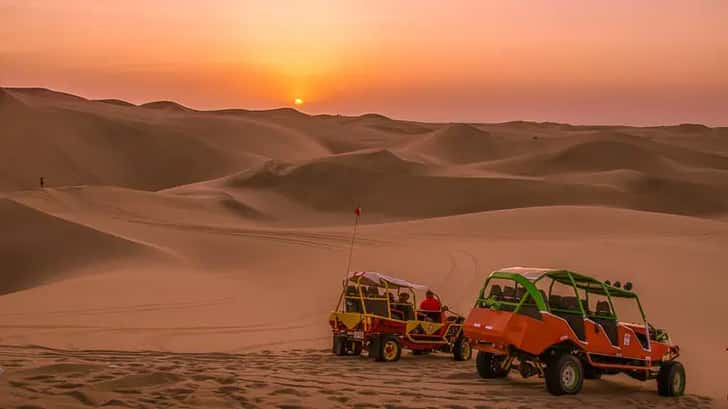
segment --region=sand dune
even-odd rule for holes
[[[106,103],[109,104],[122,106],[127,107],[131,107],[136,105],[129,102],[117,99],[101,99],[99,100],[93,100],[96,102]]]
[[[151,264],[167,258],[162,252],[148,245],[103,233],[88,227],[59,219],[7,199],[0,199],[0,212],[3,218],[3,232],[0,236],[0,259],[2,263],[3,274],[0,283],[0,294],[16,291],[37,286],[46,282],[71,277],[77,273],[92,270],[102,264],[106,266],[122,263],[130,259],[140,259]]]
[[[358,205],[365,207],[371,220],[388,219],[409,219],[423,217],[432,217],[508,208],[547,205],[610,203],[619,200],[620,193],[609,187],[581,185],[567,185],[551,182],[501,178],[457,178],[417,175],[424,167],[401,159],[390,153],[377,152],[316,160],[299,165],[271,162],[225,179],[218,187],[234,195],[255,190],[269,193],[274,192],[281,197],[310,209],[329,213],[350,214],[351,210]],[[177,188],[175,192],[184,192],[185,188]],[[378,166],[367,166],[374,161]]]
[[[612,135],[582,136],[578,138],[569,138],[566,147],[550,152],[519,156],[494,163],[489,167],[504,172],[529,175],[545,175],[558,173],[628,169],[646,172],[656,175],[674,174],[681,171],[675,167],[691,167],[708,168],[725,170],[728,166],[728,156],[706,153],[626,135],[618,134]]]
[[[420,155],[425,158],[431,159],[440,162],[460,164],[495,159],[503,156],[507,145],[502,138],[494,137],[487,131],[483,131],[471,125],[463,124],[455,124],[437,130],[421,138],[416,139],[403,148],[407,152]]]
[[[15,201],[56,216],[66,218],[81,223],[85,220],[95,218],[103,219],[109,218],[138,221],[151,220],[163,222],[170,222],[189,219],[202,219],[208,223],[221,223],[255,221],[257,216],[263,216],[255,209],[247,206],[243,203],[232,203],[236,200],[228,194],[211,194],[194,197],[183,195],[156,193],[115,187],[79,186],[78,187],[58,188],[22,192],[11,195]]]
[[[29,105],[38,106],[50,106],[62,104],[66,104],[81,103],[88,100],[82,97],[63,92],[51,90],[43,88],[4,88],[5,92]]]
[[[526,171],[533,174],[543,174],[547,172],[594,171],[599,171],[619,169],[628,169],[660,174],[672,170],[671,164],[668,159],[654,152],[633,144],[610,141],[595,141],[582,143],[567,148],[545,159],[540,169],[535,167],[533,157],[524,161],[532,165]]]
[[[274,194],[281,200],[292,202],[305,209],[336,214],[348,214],[351,209],[359,205],[366,207],[370,214],[370,221],[388,221],[451,215],[502,209],[552,205],[601,205],[679,214],[702,215],[720,215],[728,212],[728,197],[724,194],[725,182],[717,186],[694,179],[700,178],[676,179],[637,172],[627,174],[610,172],[572,174],[544,179],[529,179],[505,175],[473,177],[428,175],[428,169],[420,163],[405,160],[388,151],[379,151],[338,156],[295,164],[272,161],[240,173],[209,184],[209,190],[230,195],[257,208],[262,206],[258,201],[259,196]],[[171,191],[181,194],[192,194],[200,188],[201,183],[188,188],[183,186]],[[274,214],[279,219],[291,218],[285,212]],[[722,174],[715,174],[709,177],[720,178]]]
[[[139,107],[144,108],[151,109],[155,109],[172,112],[192,112],[193,110],[171,101],[154,101],[156,102],[151,102],[139,105]]]
[[[0,190],[16,190],[37,187],[39,176],[45,176],[50,186],[89,184],[113,185],[149,190],[155,190],[217,177],[245,169],[265,159],[301,159],[324,155],[329,152],[309,136],[276,122],[212,114],[191,113],[187,116],[180,116],[178,111],[151,109],[104,104],[42,90],[13,89],[5,90],[0,112],[0,119],[6,125],[1,136],[4,149],[0,153]]]
[[[15,110],[20,108],[24,105],[20,101],[15,98],[6,91],[0,87],[0,107],[3,111],[10,110]]]
[[[720,370],[728,364],[723,316],[728,307],[722,293],[728,236],[728,148],[725,129],[688,125],[645,128],[571,125],[520,121],[500,124],[432,124],[398,120],[372,114],[355,117],[306,114],[292,109],[193,111],[168,101],[138,107],[111,100],[101,102],[41,89],[0,89],[0,224],[1,293],[0,348],[0,407],[150,406],[370,407],[554,407],[558,406],[707,407],[726,397]],[[652,382],[639,385],[621,376],[587,384],[582,395],[565,400],[549,397],[537,381],[488,382],[477,378],[472,363],[456,364],[442,357],[411,357],[386,368],[363,359],[339,360],[324,352],[330,340],[325,317],[336,301],[347,260],[355,206],[365,209],[351,268],[385,271],[432,286],[453,310],[467,312],[488,271],[508,265],[562,266],[604,278],[633,281],[654,324],[666,328],[682,348],[690,395],[676,400],[658,399]],[[423,368],[440,374],[436,382],[421,375]],[[326,386],[333,381],[348,382],[343,389]],[[46,176],[47,188],[38,188],[39,176]]]
[[[415,175],[423,173],[427,169],[424,165],[402,159],[394,153],[388,150],[377,150],[375,151],[358,151],[353,153],[334,155],[302,163],[290,163],[271,161],[245,171],[228,179],[226,185],[233,187],[254,186],[263,188],[274,187],[280,183],[277,179],[283,179],[289,177],[296,179],[302,188],[307,188],[316,184],[320,176],[328,176],[327,184],[334,178],[343,181],[349,179],[352,184],[360,182],[357,177],[361,175],[393,174],[398,175]]]

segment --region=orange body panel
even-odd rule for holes
[[[648,351],[644,350],[634,330],[622,324],[618,324],[618,338],[622,351],[622,356],[627,357],[634,357],[640,359],[644,359],[649,355]]]
[[[618,333],[623,355],[629,357],[634,357],[651,360],[652,362],[661,360],[664,355],[669,351],[670,345],[663,343],[651,341],[649,350],[644,348],[637,338],[637,333],[646,334],[645,327],[642,325],[627,323],[619,323],[618,328]],[[625,345],[625,340],[629,338],[629,345]]]
[[[541,312],[543,320],[506,311],[499,311],[486,308],[473,308],[465,321],[463,328],[464,334],[472,341],[474,349],[496,353],[505,353],[505,347],[509,345],[533,355],[539,355],[550,346],[568,340],[579,346],[588,353],[639,359],[653,362],[660,361],[670,348],[667,344],[651,341],[649,350],[643,348],[637,336],[637,332],[646,333],[643,325],[619,323],[617,327],[618,345],[613,345],[601,326],[589,319],[584,319],[585,341],[580,340],[566,321],[562,318],[548,312]]]
[[[505,311],[497,311],[485,308],[473,308],[464,324],[463,329],[465,336],[474,342],[473,346],[477,349],[487,349],[489,346],[478,346],[479,342],[492,343],[498,345],[512,345],[519,349],[535,355],[542,353],[545,349],[552,345],[569,339],[578,344],[584,344],[575,335],[565,320],[548,313],[542,314],[543,320],[539,320],[528,316]]]
[[[597,353],[607,355],[614,355],[622,352],[619,344],[613,345],[603,328],[592,320],[586,319],[585,322],[585,337],[588,344],[588,352]]]

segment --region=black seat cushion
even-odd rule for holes
[[[366,313],[373,314],[386,317],[388,316],[387,309],[387,304],[385,300],[380,300],[366,299],[365,301]]]
[[[549,305],[551,308],[555,308],[557,309],[561,308],[561,301],[562,297],[559,295],[551,295],[550,299],[549,300]]]
[[[613,345],[618,346],[618,339],[617,324],[616,320],[598,317],[592,317],[591,319],[599,325],[601,326],[610,341]]]
[[[561,312],[555,312],[554,314],[566,320],[569,325],[577,336],[577,338],[583,341],[585,340],[585,332],[584,319],[581,313]]]
[[[345,312],[351,312],[362,313],[363,311],[361,301],[359,298],[346,298],[345,301]]]
[[[610,306],[608,301],[598,301],[596,305],[596,312],[595,310],[596,315],[603,316],[610,316],[612,315]]]
[[[576,297],[574,296],[566,296],[561,298],[561,309],[573,311],[575,312],[580,311],[578,305],[578,301]]]
[[[526,292],[525,288],[521,287],[518,287],[516,290],[515,301],[518,302],[521,300],[526,293]]]
[[[512,302],[514,301],[515,297],[515,288],[510,286],[505,286],[503,289],[503,301]]]
[[[405,320],[413,320],[414,318],[414,309],[412,305],[413,304],[405,303],[393,303],[392,308],[400,311],[404,314],[402,319]]]
[[[380,298],[381,296],[377,287],[369,287],[366,293],[366,296],[369,298]]]
[[[442,313],[437,311],[421,311],[419,312],[420,316],[419,319],[424,320],[429,320],[433,322],[441,322],[442,318]]]

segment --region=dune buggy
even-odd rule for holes
[[[403,348],[409,349],[416,355],[432,352],[450,352],[455,360],[468,360],[471,356],[471,346],[462,333],[462,323],[465,317],[449,312],[446,307],[437,311],[421,310],[416,307],[416,290],[425,290],[424,286],[412,283],[376,272],[351,272],[344,285],[335,311],[330,314],[329,321],[333,333],[332,352],[338,355],[359,355],[364,350],[377,361],[399,361]]]
[[[626,283],[624,288],[617,282],[613,284],[565,270],[512,267],[491,273],[464,325],[464,332],[477,351],[476,368],[481,377],[488,378],[504,377],[513,369],[525,377],[536,375],[544,378],[547,390],[554,395],[575,394],[581,390],[584,378],[595,379],[604,374],[624,373],[636,379],[645,381],[656,378],[658,394],[665,396],[678,396],[684,393],[686,379],[684,367],[676,359],[679,355],[679,347],[673,344],[665,331],[655,328],[648,322],[637,295],[631,291],[631,283]],[[641,323],[622,322],[617,316],[613,305],[620,302],[620,312],[625,304],[635,307],[635,317],[641,319]]]

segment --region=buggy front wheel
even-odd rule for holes
[[[580,360],[569,353],[563,353],[554,357],[548,361],[544,373],[546,387],[549,392],[554,395],[577,394],[581,389],[583,385],[584,375],[584,369]]]
[[[669,362],[664,362],[660,368],[657,378],[658,394],[662,396],[680,396],[684,393],[686,381],[684,366],[679,361],[667,361]]]

